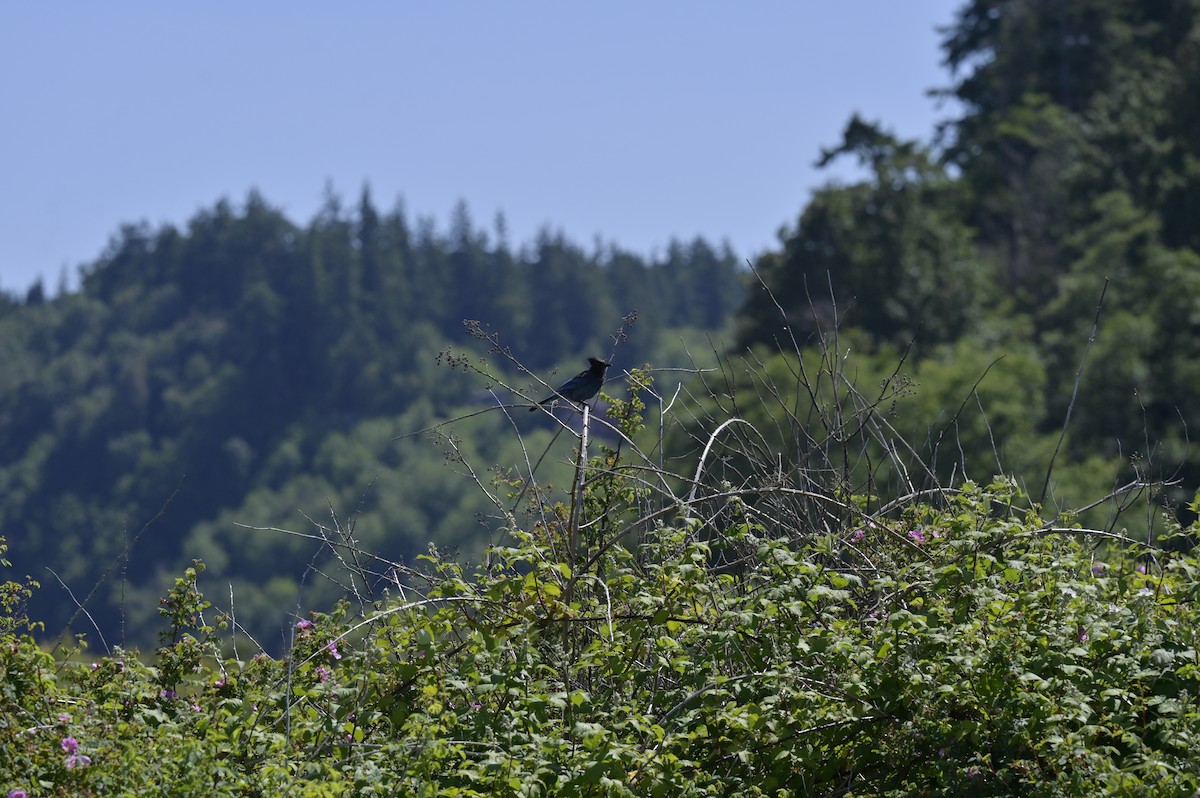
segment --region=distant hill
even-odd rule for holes
[[[390,438],[466,408],[492,403],[484,384],[442,363],[438,353],[450,346],[486,355],[487,343],[469,338],[463,320],[480,320],[531,371],[575,373],[589,354],[614,352],[613,335],[632,312],[637,319],[616,351],[618,367],[640,365],[679,337],[728,325],[744,294],[737,258],[700,240],[673,244],[654,262],[614,248],[591,253],[548,231],[517,250],[473,227],[465,205],[458,207],[446,234],[424,219],[412,226],[401,208],[380,214],[366,191],[351,211],[334,196],[307,226],[298,226],[253,193],[239,207],[225,201],[196,215],[184,229],[125,225],[98,260],[83,270],[80,290],[47,299],[39,292],[0,308],[0,496],[0,530],[11,542],[11,560],[45,584],[34,603],[52,635],[111,567],[87,609],[110,642],[149,640],[163,583],[193,557],[205,557],[215,578],[231,582],[242,619],[261,635],[278,626],[281,609],[297,602],[298,579],[322,547],[287,535],[248,532],[233,522],[312,529],[300,512],[330,524],[330,508],[350,516],[358,505],[373,508],[355,531],[392,558],[412,557],[432,542],[477,550],[487,533],[470,519],[481,509],[443,465],[440,448],[396,443]],[[87,632],[92,624],[81,615],[71,628]],[[273,617],[266,625],[252,620],[260,609]],[[75,595],[70,596],[43,567],[49,567]],[[331,586],[315,587],[316,596],[337,593]],[[483,431],[472,444],[488,452]],[[509,371],[515,385],[531,381]]]

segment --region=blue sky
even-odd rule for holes
[[[597,238],[646,255],[662,250],[672,237],[728,240],[740,257],[751,257],[776,244],[779,227],[792,224],[813,189],[835,175],[812,167],[821,147],[834,144],[855,111],[905,136],[926,138],[951,111],[924,94],[948,83],[935,28],[949,24],[962,0],[729,3],[703,0],[640,2],[319,2],[267,0],[186,4],[133,1],[108,3],[7,4],[0,12],[0,289],[21,293],[41,274],[52,291],[64,270],[73,286],[78,265],[97,259],[121,223],[180,224],[224,196],[239,203],[253,187],[299,224],[316,213],[327,182],[350,203],[368,183],[378,207],[389,210],[401,196],[411,216],[432,216],[443,230],[456,201],[466,200],[477,226],[490,230],[497,211],[505,213],[511,243],[519,246],[547,225],[588,248]]]

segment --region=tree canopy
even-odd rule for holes
[[[1188,438],[1200,421],[1190,397],[1197,393],[1200,292],[1200,128],[1196,121],[1200,83],[1200,6],[1194,2],[1035,2],[1031,0],[971,0],[943,33],[943,52],[953,80],[941,93],[957,112],[931,141],[904,141],[857,117],[849,121],[840,144],[824,152],[820,163],[851,154],[869,170],[867,178],[849,185],[832,183],[816,193],[776,252],[766,254],[756,265],[765,287],[752,286],[739,319],[739,343],[787,350],[819,340],[837,327],[863,330],[871,347],[911,348],[913,361],[944,358],[964,344],[993,351],[999,357],[1017,350],[1033,356],[1046,376],[1037,404],[1028,408],[1032,431],[1056,437],[1068,417],[1067,462],[1114,457],[1129,472],[1143,469],[1176,476],[1183,485],[1164,496],[1180,504],[1200,481],[1200,461]],[[770,312],[777,303],[787,316]]]

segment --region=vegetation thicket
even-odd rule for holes
[[[295,619],[286,656],[227,647],[233,618],[202,595],[203,563],[188,568],[161,602],[165,626],[153,666],[124,650],[93,659],[84,648],[52,658],[26,633],[22,584],[8,584],[0,777],[24,794],[489,796],[494,795],[1187,795],[1200,787],[1193,760],[1200,725],[1196,556],[1040,512],[1010,479],[909,493],[891,500],[843,491],[855,474],[910,471],[919,463],[877,424],[882,404],[834,394],[817,406],[816,442],[804,472],[783,477],[773,454],[729,430],[753,425],[737,416],[712,425],[696,472],[676,475],[655,464],[658,430],[644,431],[642,417],[657,396],[650,371],[631,370],[628,398],[609,397],[608,422],[592,416],[569,430],[578,452],[573,486],[555,489],[511,472],[473,483],[505,520],[506,537],[471,568],[431,548],[417,569],[387,562],[358,547],[348,529],[331,541],[341,569],[330,577],[366,587],[331,610]],[[859,455],[844,463],[849,431],[866,437]],[[1196,534],[1167,519],[1166,544]]]

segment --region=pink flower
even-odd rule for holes
[[[314,625],[311,621],[306,619],[302,619],[295,624],[295,628],[302,631],[312,628]]]
[[[852,533],[851,538],[851,542],[858,543],[866,537],[866,530],[862,528],[859,528]]]
[[[73,737],[64,737],[61,742],[61,747],[63,751],[69,754],[73,754],[77,751],[79,743],[77,739]]]
[[[72,769],[78,767],[86,767],[92,764],[92,761],[89,756],[72,754],[66,758],[65,764],[68,769]]]
[[[58,722],[65,724],[70,723],[71,719],[70,715],[66,713],[60,713],[58,716]]]
[[[926,543],[926,538],[924,534],[921,530],[912,530],[908,532],[908,536],[913,539],[916,543],[921,544]]]
[[[331,675],[331,671],[322,666],[317,667],[315,672],[321,683],[326,683]]]
[[[13,789],[7,794],[7,798],[27,798],[27,794],[26,791],[19,789]]]
[[[337,648],[336,641],[331,640],[328,644],[327,648],[335,660],[340,660],[342,657]]]

